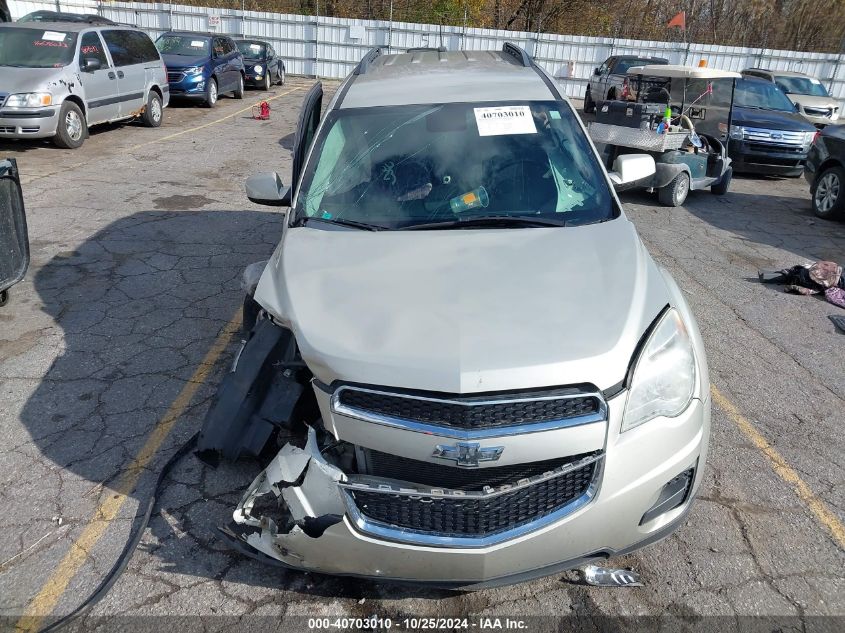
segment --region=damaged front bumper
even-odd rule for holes
[[[565,511],[541,522],[473,543],[465,539],[426,539],[404,528],[377,530],[367,523],[355,501],[356,480],[321,454],[317,431],[310,427],[304,448],[288,443],[251,485],[234,513],[234,522],[222,531],[237,549],[267,562],[276,561],[286,567],[315,572],[427,584],[456,589],[474,589],[513,583],[559,572],[630,551],[666,537],[683,522],[700,483],[709,434],[710,403],[696,400],[678,418],[660,418],[620,435],[619,430],[626,393],[608,401],[607,435],[589,492],[568,506]],[[660,510],[671,484],[689,472],[688,488],[667,511]],[[401,494],[401,482],[372,480],[369,485]]]

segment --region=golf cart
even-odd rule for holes
[[[728,191],[732,176],[731,162],[727,150],[735,80],[741,76],[737,73],[706,68],[671,65],[648,65],[629,69],[628,101],[606,101],[598,104],[595,122],[590,125],[588,132],[610,167],[620,155],[646,152],[654,158],[656,169],[654,175],[636,182],[617,186],[617,190],[635,188],[657,189],[659,201],[665,206],[681,206],[689,192],[709,187],[714,195],[724,195]]]
[[[29,247],[25,214],[17,166],[14,159],[0,160],[0,308],[7,303],[9,288],[23,279],[29,264]]]

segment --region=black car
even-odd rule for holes
[[[743,78],[736,81],[734,104],[731,119],[729,147],[729,155],[733,162],[734,171],[793,177],[798,177],[802,174],[809,149],[817,129],[797,112],[795,105],[772,83],[756,78]]]
[[[265,41],[249,39],[237,39],[235,42],[244,60],[246,85],[260,87],[268,91],[272,85],[277,83],[281,85],[285,84],[285,66],[283,61],[277,54],[271,45]]]
[[[50,23],[63,22],[88,23],[94,25],[116,25],[117,23],[104,17],[94,14],[82,14],[52,11],[40,10],[25,15],[16,21],[21,22],[52,22]]]
[[[826,126],[817,136],[809,152],[804,174],[811,187],[812,207],[815,214],[823,219],[845,219],[845,125]]]

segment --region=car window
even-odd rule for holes
[[[42,28],[25,28],[9,27],[0,29],[0,66],[6,66],[28,68],[43,68],[62,67],[68,65],[75,56],[78,33],[49,30]]]
[[[244,58],[253,59],[259,59],[264,57],[265,46],[259,42],[242,40],[237,42],[238,51],[243,55]]]
[[[560,218],[577,225],[614,218],[614,206],[603,172],[571,109],[557,102],[524,102],[501,104],[443,104],[334,110],[328,115],[305,171],[296,203],[296,217],[339,218],[394,228],[452,220],[468,210],[497,215]]]
[[[185,35],[165,34],[158,38],[155,45],[159,52],[163,54],[176,55],[194,57],[208,56],[210,49],[210,39],[206,37],[194,35]]]
[[[99,36],[96,32],[87,32],[81,36],[80,43],[80,53],[79,58],[81,63],[83,59],[97,59],[102,67],[108,67],[109,65],[102,43]]]
[[[222,56],[226,54],[226,46],[224,38],[219,37],[215,37],[213,41],[213,48],[215,56]]]
[[[646,58],[641,58],[639,59],[623,59],[619,61],[617,66],[614,69],[614,74],[625,74],[630,68],[648,65],[665,64],[665,62]]]
[[[824,97],[828,97],[829,95],[823,84],[817,79],[808,77],[788,76],[776,76],[775,81],[778,87],[782,90],[787,93]]]
[[[737,80],[734,101],[735,105],[742,107],[755,108],[789,112],[794,112],[794,105],[778,87],[771,83],[757,80]]]
[[[115,65],[119,67],[136,64],[152,62],[159,60],[158,52],[149,37],[139,31],[119,30],[103,30],[102,34]]]

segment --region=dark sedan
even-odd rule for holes
[[[277,54],[272,46],[265,41],[249,39],[236,39],[236,44],[244,59],[246,84],[250,86],[259,87],[268,92],[273,84],[283,85],[285,81],[285,66],[283,61]]]
[[[812,207],[815,214],[823,219],[845,219],[845,125],[826,126],[816,137],[808,155],[804,174],[811,187]]]

